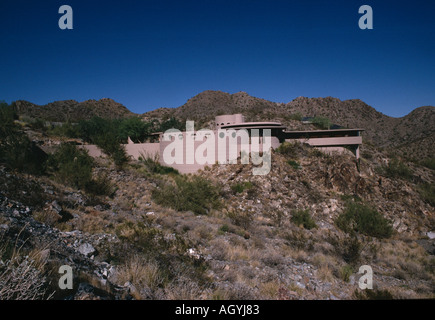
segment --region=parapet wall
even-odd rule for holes
[[[141,156],[149,156],[153,158],[160,153],[160,143],[139,143],[137,144],[124,144],[127,155],[131,156],[132,158],[137,160]],[[82,145],[81,148],[88,150],[89,155],[93,157],[99,157],[105,155],[98,146],[94,145]]]
[[[216,116],[215,119],[215,128],[218,129],[222,127],[224,125],[235,124],[244,123],[245,121],[244,116],[241,114],[233,114],[231,115],[224,115]]]

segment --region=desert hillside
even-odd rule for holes
[[[239,112],[245,114],[249,120],[274,119],[295,127],[308,128],[313,126],[301,124],[300,116],[323,116],[342,126],[362,127],[367,130],[359,164],[352,154],[325,154],[306,145],[287,143],[272,151],[271,172],[264,176],[252,176],[252,165],[213,165],[195,174],[185,175],[158,163],[157,159],[146,156],[137,161],[126,158],[114,129],[138,128],[140,121],[129,118],[118,127],[108,118],[85,122],[81,126],[50,124],[53,118],[41,123],[33,121],[40,113],[17,108],[17,104],[0,107],[0,299],[215,299],[331,300],[360,299],[433,299],[435,279],[435,191],[433,153],[433,107],[422,107],[399,119],[387,117],[358,100],[343,101],[333,98],[298,98],[288,104],[281,104],[251,97],[245,93],[231,94],[210,91],[193,98],[180,108],[156,110],[140,116],[148,120],[199,118],[206,127],[216,114]],[[63,265],[71,266],[74,274],[73,289],[60,289],[58,268]],[[358,287],[359,269],[363,264],[373,269],[373,289],[363,290]],[[107,154],[94,160],[75,145],[97,141]],[[428,158],[417,161],[390,149],[414,147],[423,145]],[[155,122],[143,122],[144,130]]]

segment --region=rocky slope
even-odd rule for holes
[[[364,151],[372,157],[362,160],[358,171],[353,155],[325,155],[307,147],[297,145],[287,154],[273,153],[271,173],[265,176],[252,176],[252,165],[213,166],[197,174],[221,187],[220,197],[223,207],[209,211],[207,215],[197,215],[190,211],[177,211],[158,204],[153,199],[153,192],[165,181],[172,181],[173,176],[150,173],[142,162],[136,162],[118,171],[109,160],[100,159],[94,170],[96,176],[106,175],[117,189],[112,197],[93,197],[55,181],[51,176],[33,176],[0,169],[0,236],[2,243],[20,247],[23,253],[36,252],[44,264],[38,279],[48,284],[46,291],[52,298],[67,299],[355,299],[375,297],[404,298],[434,298],[434,241],[426,235],[435,229],[435,210],[419,193],[418,185],[425,182],[433,182],[434,172],[426,168],[410,164],[413,171],[412,179],[390,178],[377,172],[387,157],[373,148]],[[373,207],[391,222],[394,231],[391,237],[383,239],[358,233],[354,237],[337,227],[336,218],[345,211],[348,200],[357,201]],[[374,273],[374,290],[369,292],[358,289],[358,269],[362,264],[371,266]],[[74,272],[74,289],[63,291],[57,287],[59,265],[72,265]],[[308,229],[292,220],[298,211],[307,211],[317,227]]]

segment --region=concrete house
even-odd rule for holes
[[[298,141],[312,146],[326,152],[343,152],[350,149],[359,160],[359,149],[362,142],[361,134],[365,129],[342,129],[295,131],[290,131],[279,122],[246,122],[242,114],[216,116],[214,129],[195,131],[187,127],[186,131],[170,130],[164,133],[159,133],[159,141],[154,143],[133,143],[130,139],[128,144],[124,145],[128,155],[137,160],[141,156],[148,156],[159,159],[162,165],[170,166],[183,173],[193,173],[217,162],[222,163],[233,163],[245,153],[253,152],[262,153],[267,149],[279,147],[281,143]],[[98,157],[103,153],[94,145],[84,145],[91,156]]]

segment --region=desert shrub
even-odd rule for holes
[[[220,195],[220,188],[205,178],[196,175],[192,176],[186,176],[180,175],[174,177],[174,183],[168,182],[153,190],[152,197],[158,204],[172,208],[178,211],[191,211],[197,214],[206,214],[211,208],[219,208],[221,204],[219,199]]]
[[[301,225],[306,229],[311,229],[317,227],[316,223],[315,222],[312,218],[310,214],[308,209],[304,210],[296,210],[292,212],[292,214],[291,221],[297,225]]]
[[[179,172],[177,169],[167,166],[161,165],[159,161],[159,157],[158,155],[152,156],[141,153],[139,160],[144,164],[146,168],[150,173],[166,175],[164,174],[179,174]]]
[[[289,119],[293,120],[300,121],[302,120],[303,116],[300,112],[296,112],[296,113],[289,115]]]
[[[336,244],[336,249],[338,253],[343,259],[346,263],[353,264],[355,264],[360,260],[362,248],[363,248],[362,244],[356,237],[352,237],[350,238],[346,238],[340,241]]]
[[[116,190],[116,187],[112,182],[109,177],[105,174],[101,174],[91,180],[85,187],[85,191],[91,195],[104,196],[114,197],[113,196]]]
[[[45,153],[32,142],[19,128],[14,122],[17,117],[13,107],[4,102],[0,102],[0,162],[5,164],[8,168],[30,173],[38,174],[45,172],[45,162],[47,157]]]
[[[50,160],[50,164],[55,172],[55,176],[58,180],[80,189],[85,189],[92,181],[92,177],[93,159],[89,155],[86,150],[78,148],[74,145],[63,143],[53,155]]]
[[[428,158],[423,160],[422,159],[421,164],[424,166],[432,170],[435,170],[435,158]]]
[[[70,122],[66,122],[61,125],[51,126],[53,127],[49,128],[47,133],[50,135],[57,136],[61,136],[71,138],[79,138],[81,135],[79,126]]]
[[[132,221],[128,221],[117,226],[115,230],[116,235],[122,240],[129,242],[140,248],[143,252],[148,253],[155,251],[157,247],[161,250],[167,249],[167,244],[164,239],[162,231],[152,227],[142,222],[136,223],[130,222]]]
[[[50,298],[47,293],[48,281],[44,268],[47,261],[42,256],[42,251],[36,249],[25,254],[21,249],[4,242],[1,238],[2,241],[0,247],[0,300],[38,300]]]
[[[231,189],[234,194],[241,193],[246,190],[249,190],[253,188],[254,186],[254,184],[253,183],[249,181],[244,181],[246,182],[241,182],[231,185]]]
[[[137,298],[142,299],[158,299],[162,297],[162,293],[161,290],[166,280],[164,275],[161,271],[161,269],[155,260],[149,259],[139,255],[135,255],[131,257],[116,269],[115,281],[120,285],[124,285],[126,282],[130,282],[138,291],[139,295]]]
[[[42,174],[45,170],[45,162],[47,158],[46,154],[30,140],[24,132],[20,131],[18,127],[14,122],[16,115],[13,108],[5,103],[0,103],[0,162],[5,164],[8,168],[34,174]]]
[[[363,300],[390,300],[394,299],[394,297],[387,289],[381,290],[383,289],[374,289],[372,290],[355,290],[354,295],[356,299]]]
[[[231,229],[230,228],[227,224],[223,224],[220,228],[219,226],[218,232],[221,233],[225,233],[230,232]]]
[[[355,232],[379,238],[389,238],[392,234],[393,229],[392,228],[391,222],[376,210],[360,202],[348,201],[345,209],[337,218],[335,222],[339,228],[346,232],[351,234]]]
[[[353,273],[353,267],[349,265],[344,265],[340,270],[340,278],[344,281],[349,283],[350,277]]]
[[[33,119],[29,124],[29,125],[32,129],[41,131],[45,132],[47,129],[47,123],[43,119],[37,118],[35,119]]]
[[[293,160],[288,160],[287,162],[292,168],[296,169],[300,169],[301,167],[301,166],[297,161]]]
[[[45,172],[45,163],[47,159],[47,155],[37,146],[23,133],[19,131],[16,131],[11,133],[6,137],[0,140],[0,162],[4,163],[9,168],[24,172],[35,174],[41,174]]]
[[[309,251],[313,250],[314,246],[314,241],[313,237],[309,233],[309,232],[304,229],[298,228],[290,228],[292,229],[285,231],[282,237],[286,241],[288,245],[299,250]]]
[[[17,116],[13,107],[2,101],[0,101],[0,138],[2,139],[10,134],[11,132],[16,130],[16,127],[13,120],[17,119]]]
[[[297,142],[283,142],[276,150],[276,152],[293,159],[297,159],[299,156],[308,154],[307,153],[307,147],[302,144],[303,143]]]
[[[129,133],[129,125],[122,126],[124,122],[130,121],[128,119],[120,120],[117,119],[113,120],[105,119],[98,117],[93,117],[92,119],[85,121],[80,121],[77,126],[77,129],[80,134],[80,138],[87,142],[95,144],[107,155],[112,159],[117,167],[120,168],[128,161],[128,157],[122,144],[126,142],[126,137],[124,141],[120,131],[121,126],[123,131]]]
[[[383,166],[378,169],[379,172],[387,177],[392,178],[399,178],[409,180],[412,178],[413,174],[412,170],[405,164],[397,158],[393,158],[388,164]]]
[[[176,278],[169,284],[165,288],[165,294],[167,299],[172,300],[199,300],[204,290],[201,288],[200,284],[193,279],[185,276],[181,276]]]
[[[319,116],[312,118],[311,123],[313,124],[320,129],[325,129],[323,130],[329,129],[332,123],[331,122],[328,118],[320,116]]]
[[[420,194],[420,195],[424,201],[431,205],[435,207],[435,183],[423,183],[419,185],[417,189]]]
[[[117,137],[115,132],[112,132],[103,134],[97,136],[93,139],[95,144],[106,154],[112,159],[117,167],[120,168],[128,161],[128,157],[124,147],[119,141]]]
[[[249,228],[249,227],[253,221],[253,216],[251,212],[236,211],[230,210],[227,215],[233,224],[237,226],[241,227],[245,230]]]

